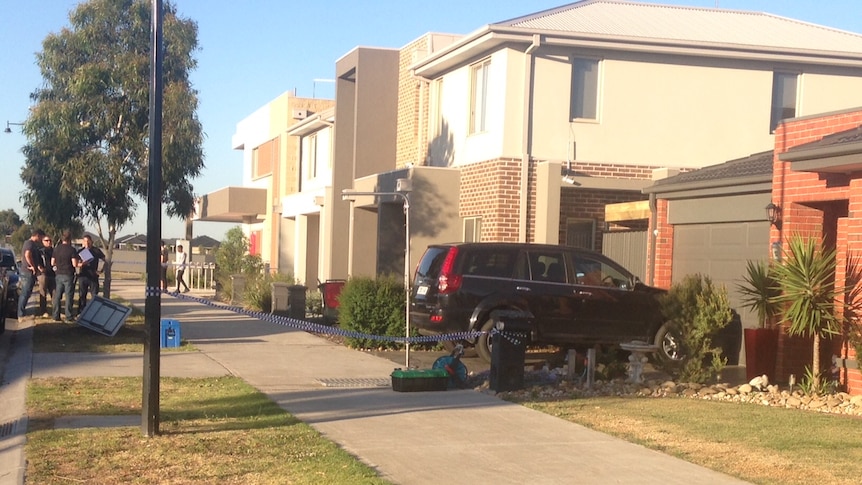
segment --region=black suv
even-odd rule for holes
[[[647,341],[659,345],[658,359],[677,359],[678,342],[664,327],[657,296],[666,291],[645,285],[617,263],[598,253],[556,245],[509,243],[456,243],[429,246],[418,265],[413,282],[410,321],[422,335],[436,335],[480,330],[486,332],[467,344],[475,344],[478,354],[490,362],[490,331],[495,322],[494,311],[518,310],[532,313],[531,343],[552,344],[567,348],[586,348],[597,344],[612,345],[635,340]]]
[[[18,273],[18,269],[13,250],[6,248],[0,248],[0,297],[3,297],[0,301],[0,333],[5,332],[5,323],[7,316],[17,317],[17,306],[18,294],[17,289]]]

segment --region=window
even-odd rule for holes
[[[566,245],[573,247],[592,250],[595,249],[595,220],[587,220],[570,218],[566,222]]]
[[[278,162],[279,144],[279,139],[275,138],[254,148],[252,152],[252,178],[258,178],[272,174],[274,165]]]
[[[472,66],[471,70],[472,78],[471,102],[470,121],[470,134],[486,131],[488,77],[490,66],[490,59],[486,60]]]
[[[629,277],[603,260],[585,255],[577,255],[575,263],[576,280],[578,284],[590,286],[600,286],[621,288],[629,284]]]
[[[440,78],[433,81],[431,85],[431,92],[430,113],[429,118],[430,122],[429,131],[429,137],[432,139],[441,135],[443,131],[442,128],[442,107],[443,79]]]
[[[576,58],[572,58],[572,77],[571,92],[570,115],[570,119],[583,119],[596,120],[598,113],[599,61],[594,59]]]
[[[318,174],[318,152],[317,133],[308,136],[308,158],[309,168],[308,166],[309,174],[309,178],[312,179],[316,178]]]
[[[771,108],[770,133],[774,132],[778,125],[782,120],[796,117],[798,74],[775,72],[773,76],[772,101]]]
[[[463,242],[480,242],[481,222],[481,217],[469,217],[464,219]]]

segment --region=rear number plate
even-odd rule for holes
[[[428,290],[428,286],[426,286],[422,285],[417,288],[417,295],[426,295],[426,294]]]

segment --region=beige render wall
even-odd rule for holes
[[[762,62],[694,59],[665,56],[619,55],[604,53],[600,75],[599,121],[568,122],[571,76],[570,51],[554,50],[539,54],[536,64],[535,115],[533,154],[538,159],[567,160],[572,158],[585,162],[602,162],[688,168],[706,166],[771,148],[774,138],[769,132],[772,81],[774,64]],[[799,70],[804,72],[800,86],[800,115],[862,105],[862,72],[834,70],[811,74],[811,67]],[[580,52],[587,57],[591,57],[590,52]],[[603,53],[592,53],[599,59]]]

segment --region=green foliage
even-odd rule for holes
[[[743,306],[757,314],[758,322],[761,328],[767,328],[779,313],[781,308],[776,299],[780,294],[780,287],[775,275],[774,266],[763,261],[749,261],[747,263],[746,273],[743,277],[743,283],[737,285],[737,290],[741,296]]]
[[[787,331],[792,335],[813,338],[813,356],[811,369],[814,376],[820,375],[819,355],[820,351],[820,339],[828,335],[839,333],[841,329],[841,319],[837,310],[838,299],[844,291],[843,287],[837,287],[835,282],[836,254],[835,249],[823,248],[823,243],[812,238],[795,235],[789,239],[784,263],[775,267],[776,276],[780,282],[781,294],[774,300],[783,307],[782,316],[789,325]],[[813,385],[818,385],[819,380],[812,380]]]
[[[81,217],[99,225],[106,222],[108,230],[107,247],[111,247],[117,230],[132,218],[138,198],[146,200],[148,193],[149,157],[149,107],[151,44],[151,3],[146,0],[88,0],[78,5],[69,15],[69,26],[46,37],[36,57],[43,81],[31,95],[33,105],[23,127],[27,142],[23,150],[25,163],[20,176],[26,187],[23,198],[29,220],[57,230],[69,227]],[[167,1],[163,9],[164,74],[162,137],[162,199],[155,203],[163,203],[168,216],[186,218],[193,208],[194,198],[191,180],[199,175],[204,165],[202,147],[203,131],[196,114],[198,100],[188,75],[197,66],[193,54],[197,49],[197,24],[192,20],[180,18],[173,3]]]
[[[670,372],[678,379],[687,382],[705,383],[716,378],[726,363],[726,359],[721,359],[721,349],[712,345],[712,338],[732,321],[732,314],[726,290],[723,286],[715,286],[708,275],[695,274],[686,276],[683,280],[673,285],[667,294],[661,298],[662,312],[669,326],[680,338],[681,361],[674,364],[664,364],[665,370]]]
[[[247,280],[244,292],[242,298],[246,308],[253,310],[265,312],[272,312],[272,283],[277,282],[283,282],[291,284],[295,283],[294,276],[287,274],[261,274],[258,272],[256,276],[252,276]]]
[[[306,313],[315,317],[319,317],[323,315],[323,300],[321,291],[317,289],[309,289],[306,294]]]
[[[232,296],[232,288],[231,275],[241,274],[247,276],[246,287],[255,285],[254,279],[259,278],[263,271],[263,263],[260,255],[248,255],[249,241],[240,227],[236,226],[228,231],[215,252],[216,269],[214,277],[221,294],[229,301]],[[258,288],[251,291],[263,291]]]
[[[342,328],[368,334],[405,337],[405,290],[402,282],[393,277],[383,277],[376,279],[359,277],[348,280],[339,297],[339,323]],[[398,348],[401,344],[362,338],[346,338],[347,344],[352,347],[365,348]]]
[[[831,394],[837,389],[837,383],[833,380],[829,379],[821,373],[816,375],[810,367],[806,366],[805,373],[798,385],[800,390],[807,396],[813,396],[817,395],[822,396]]]
[[[5,235],[11,235],[20,227],[24,224],[19,215],[12,209],[8,209],[6,210],[0,211],[0,234]]]
[[[807,337],[817,335],[821,337],[837,333],[840,328],[835,306],[838,293],[835,282],[836,253],[834,249],[823,249],[814,238],[806,238],[795,236],[788,240],[788,248],[784,264],[776,266],[776,275],[780,282],[781,294],[774,300],[784,306],[783,317],[789,324],[788,332],[792,335]]]

